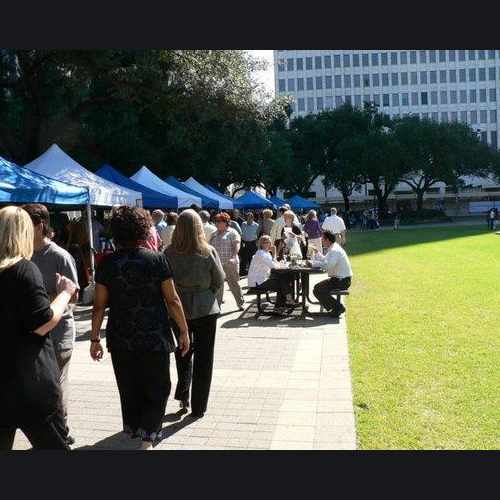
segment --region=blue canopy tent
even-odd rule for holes
[[[229,196],[224,194],[225,193],[220,192],[214,188],[207,184],[203,185],[209,190],[213,192],[213,193],[226,199],[234,202],[234,200],[233,198]]]
[[[318,209],[321,207],[317,203],[311,200],[308,200],[298,195],[293,195],[288,201],[288,202],[293,210],[301,210]]]
[[[201,198],[202,204],[202,208],[210,208],[219,209],[219,203],[217,199],[206,196],[193,190],[186,186],[181,182],[174,177],[170,176],[163,180],[168,184],[180,190],[198,197]]]
[[[274,206],[272,202],[263,196],[255,192],[249,191],[242,196],[238,198],[234,199],[234,207],[240,209],[256,209],[273,208]]]
[[[270,201],[278,208],[279,208],[288,202],[276,196],[272,196],[274,197],[270,197]]]
[[[163,208],[178,209],[178,201],[177,197],[165,195],[144,186],[136,182],[122,174],[110,165],[105,164],[98,169],[96,175],[114,183],[138,192],[142,193],[143,207],[148,208]]]
[[[36,173],[28,169],[20,167],[4,158],[0,157],[0,203],[39,203],[63,205],[85,205],[89,203],[89,192],[88,188],[74,186]]]

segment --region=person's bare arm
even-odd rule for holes
[[[108,288],[101,284],[97,283],[95,286],[94,302],[93,306],[92,315],[91,344],[90,351],[92,359],[99,361],[103,356],[103,350],[100,341],[100,332],[105,314],[105,310],[108,304],[109,298]]]
[[[179,348],[183,356],[189,351],[190,342],[188,332],[188,328],[181,301],[176,291],[173,279],[167,279],[161,283],[162,292],[169,314],[174,320],[179,328],[180,332],[179,341]]]

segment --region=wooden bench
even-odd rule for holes
[[[336,296],[337,307],[341,305],[341,296],[345,296],[349,295],[349,291],[347,290],[331,290],[329,295],[333,297]],[[320,312],[323,312],[323,306],[320,305]]]

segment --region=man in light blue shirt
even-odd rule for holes
[[[246,215],[246,221],[243,222],[241,226],[242,236],[241,235],[242,240],[240,252],[240,275],[246,275],[252,258],[257,250],[257,244],[259,225],[255,222],[253,213],[249,211]]]

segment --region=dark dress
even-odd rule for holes
[[[106,331],[106,344],[110,353],[120,395],[124,432],[140,436],[149,442],[158,439],[171,385],[169,370],[169,354],[176,349],[161,288],[161,283],[173,277],[165,255],[141,248],[119,250],[103,259],[96,270],[96,283],[107,287],[109,295],[109,316]]]
[[[2,346],[0,357],[0,449],[11,449],[15,434],[16,428],[20,428],[30,441],[34,448],[45,449],[68,449],[66,442],[66,431],[62,408],[62,397],[59,382],[60,374],[50,334],[42,336],[33,332],[38,328],[52,319],[53,313],[40,271],[33,262],[22,259],[16,264],[0,273],[0,313],[2,320]]]

